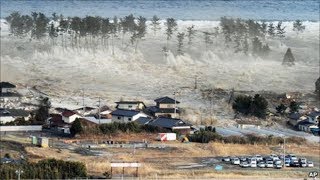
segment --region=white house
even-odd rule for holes
[[[133,110],[142,110],[146,108],[145,104],[141,101],[121,101],[117,102],[114,102],[117,104],[116,108],[118,109]]]
[[[8,109],[0,108],[0,123],[4,124],[8,122],[11,122],[18,118],[24,118],[25,120],[29,120],[30,116],[30,113],[27,111],[20,109]]]
[[[85,117],[81,118],[91,122],[95,124],[105,124],[113,122],[112,121],[112,119],[107,119],[101,118],[103,119],[98,119],[92,116],[87,116],[89,117]]]
[[[320,116],[320,111],[314,111],[312,112],[308,115],[309,119],[308,117],[309,122],[316,124],[318,124],[319,119],[318,119]]]
[[[62,120],[66,123],[72,123],[74,121],[76,120],[74,119],[81,118],[81,116],[72,111],[67,110],[63,112],[62,113]]]
[[[127,110],[120,109],[116,110],[111,113],[112,117],[112,121],[119,122],[125,122],[125,123],[134,121],[141,117],[146,117],[148,116],[144,113],[139,111],[131,110]]]

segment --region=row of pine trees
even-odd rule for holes
[[[222,44],[232,49],[237,53],[241,52],[245,54],[251,53],[251,54],[263,57],[268,55],[270,51],[269,46],[266,39],[277,38],[281,41],[285,38],[286,29],[280,20],[277,24],[247,20],[222,17],[220,21],[220,26],[204,31],[196,30],[194,24],[183,30],[178,31],[177,21],[173,18],[167,18],[164,23],[165,27],[161,26],[161,22],[160,18],[154,15],[148,24],[146,18],[141,16],[136,17],[131,14],[127,16],[119,18],[118,17],[106,18],[98,16],[74,17],[66,17],[53,13],[51,17],[47,17],[46,14],[33,12],[29,15],[22,15],[17,11],[5,18],[10,26],[11,35],[21,38],[42,39],[46,39],[50,41],[52,45],[59,45],[65,48],[88,49],[94,50],[100,47],[103,49],[111,49],[112,54],[114,54],[115,40],[122,48],[132,46],[136,52],[140,42],[146,38],[146,34],[151,33],[155,36],[162,28],[166,39],[166,42],[161,49],[166,57],[173,47],[169,47],[169,42],[173,41],[177,43],[176,49],[178,55],[182,55],[186,50],[186,45],[192,47],[196,35],[202,36],[206,50],[212,49],[214,42]],[[299,33],[303,32],[305,27],[299,19],[293,23],[293,30]],[[149,28],[152,32],[148,32]]]

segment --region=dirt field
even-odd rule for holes
[[[320,165],[320,151],[319,144],[296,145],[290,144],[286,146],[287,153],[295,153],[298,157],[302,156],[312,160],[315,164],[315,168],[288,168],[279,170],[273,169],[268,169],[250,168],[242,169],[237,166],[226,165],[221,162],[221,156],[240,156],[260,154],[261,155],[267,155],[273,153],[278,153],[280,146],[252,145],[227,144],[219,143],[210,143],[206,144],[192,143],[168,142],[163,143],[155,141],[151,141],[152,145],[157,145],[164,148],[124,148],[103,146],[98,148],[84,148],[75,143],[66,144],[65,148],[42,148],[29,145],[27,138],[13,138],[12,136],[8,136],[8,139],[2,137],[1,146],[1,155],[7,152],[11,154],[19,154],[20,151],[25,153],[30,161],[36,161],[47,158],[55,158],[59,159],[85,162],[89,175],[95,175],[102,176],[103,173],[110,170],[110,162],[116,161],[135,162],[139,162],[143,165],[139,170],[139,174],[141,178],[149,179],[164,178],[182,179],[191,178],[221,178],[225,179],[232,178],[255,179],[268,178],[306,178],[309,171],[315,170],[319,170]],[[221,165],[225,168],[221,171],[213,170],[216,165]],[[128,141],[134,141],[139,135],[126,137]],[[134,174],[135,169],[125,169],[126,174]],[[122,168],[112,170],[116,174],[120,174]],[[112,137],[112,139],[117,139],[120,137]],[[12,143],[15,139],[19,142]]]

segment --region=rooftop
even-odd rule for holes
[[[141,125],[149,124],[147,123],[152,120],[150,119],[152,118],[145,117],[139,117],[138,119],[133,122],[136,122]]]
[[[0,82],[0,88],[16,88],[16,86],[15,85],[8,82]]]
[[[156,126],[164,128],[169,128],[185,126],[185,127],[189,127],[192,125],[190,124],[189,124],[180,119],[174,118],[173,118],[160,117],[150,122],[149,125]]]
[[[137,104],[141,103],[145,104],[141,101],[120,101],[118,102],[114,102],[117,104]]]
[[[0,117],[10,116],[15,117],[25,117],[29,116],[30,113],[27,111],[20,109],[8,109],[0,108]]]
[[[69,110],[65,110],[67,111],[62,112],[62,116],[67,117],[69,117],[77,113],[74,112]]]
[[[118,109],[114,111],[110,114],[112,115],[121,116],[127,117],[131,117],[136,115],[140,113],[140,111],[130,110],[129,110]]]
[[[159,103],[173,104],[177,103],[177,104],[181,103],[179,101],[175,101],[175,100],[167,96],[163,97],[153,100],[156,102]]]

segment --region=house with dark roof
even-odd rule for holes
[[[309,119],[307,117],[297,112],[293,112],[295,113],[290,113],[288,116],[289,119],[289,123],[293,126],[295,126],[300,122],[304,120]]]
[[[51,129],[59,133],[68,134],[70,134],[70,130],[71,124],[69,123],[64,122],[62,118],[62,115],[60,114],[50,114],[50,116],[47,120],[47,123]]]
[[[72,123],[76,119],[81,117],[80,115],[73,111],[67,110],[66,110],[61,113],[62,119],[64,122],[69,124]]]
[[[141,101],[121,101],[117,102],[114,102],[117,104],[116,108],[118,109],[133,110],[144,110],[146,108],[145,104]]]
[[[121,122],[125,123],[134,121],[141,117],[146,117],[148,116],[144,113],[140,111],[132,110],[117,109],[111,113],[112,117],[112,121],[117,122]]]
[[[12,89],[16,88],[16,86],[15,85],[8,82],[0,82],[0,91],[1,95],[3,93],[8,93],[12,91]]]
[[[135,122],[141,125],[145,125],[149,123],[152,119],[148,117],[140,117],[136,120],[135,121]]]
[[[297,125],[299,130],[302,131],[308,132],[311,133],[313,129],[319,129],[318,125],[310,122],[307,120],[306,120],[299,122]]]
[[[25,120],[29,120],[30,116],[30,112],[20,109],[8,109],[0,108],[0,123],[4,124],[8,122],[11,122],[18,118],[24,118]]]
[[[158,118],[148,123],[148,125],[154,126],[165,129],[172,131],[178,131],[183,134],[186,134],[190,132],[191,128],[192,125],[183,121],[183,120],[176,118],[158,117]]]
[[[180,112],[177,106],[180,102],[167,96],[153,100],[156,102],[156,106],[152,106],[148,108],[148,112],[152,115],[156,117],[172,117],[176,118],[180,113]]]

